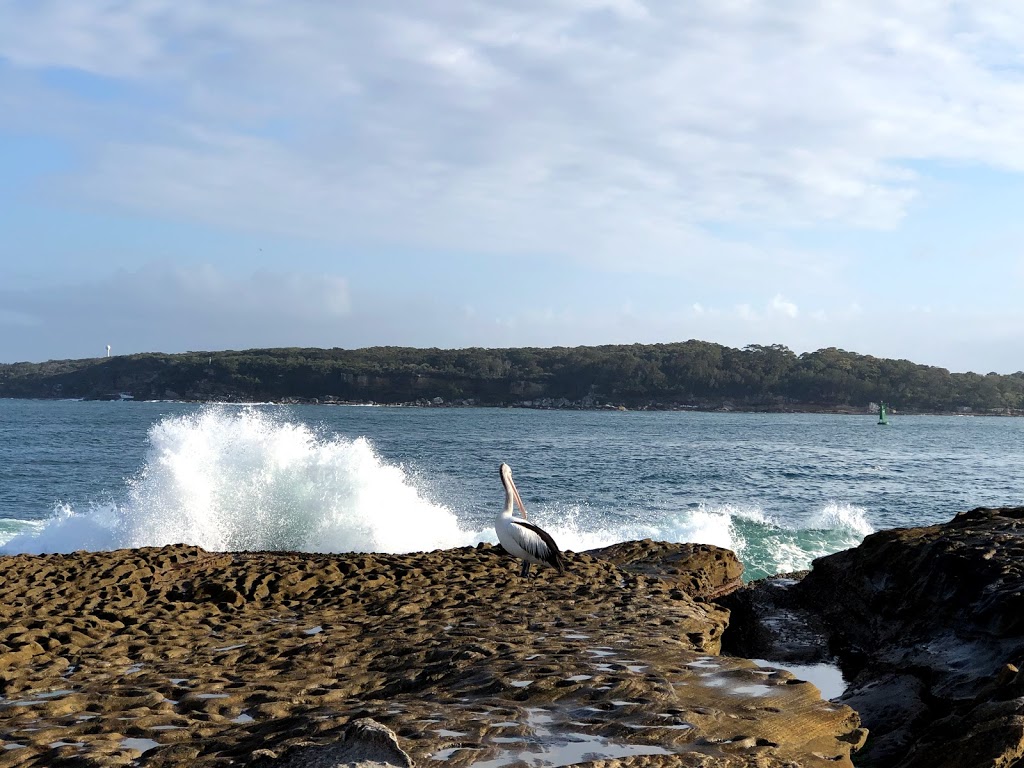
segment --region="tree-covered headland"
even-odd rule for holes
[[[178,399],[200,401],[298,401],[554,407],[692,408],[779,411],[814,410],[861,411],[882,400],[901,412],[1024,413],[1024,372],[1009,374],[952,373],[946,369],[829,348],[798,355],[783,345],[752,345],[739,349],[693,340],[679,343],[577,347],[445,350],[392,347],[349,349],[288,348],[170,354],[151,353],[100,358],[0,365],[0,397],[43,398],[91,398]]]

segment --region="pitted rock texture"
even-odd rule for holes
[[[785,766],[846,766],[864,734],[852,709],[822,701],[814,686],[744,660],[717,656],[728,612],[712,604],[695,602],[677,582],[630,572],[591,555],[567,553],[567,574],[544,570],[529,580],[518,578],[518,563],[493,546],[409,554],[211,553],[186,545],[90,554],[0,557],[0,766],[214,766],[245,765],[343,741],[346,726],[369,717],[395,731],[402,748],[417,765],[457,768],[488,759],[502,766],[534,751],[562,750],[574,763],[597,759],[622,765]]]
[[[699,599],[718,598],[742,587],[743,565],[731,550],[705,544],[659,542],[648,539],[636,541],[625,542],[598,549],[588,550],[588,554],[607,560],[627,571],[656,577],[675,583],[692,597]]]
[[[327,744],[295,744],[280,756],[267,749],[255,751],[247,762],[250,768],[413,768],[413,761],[401,747],[395,733],[389,728],[369,718],[359,718],[348,725],[340,741]]]

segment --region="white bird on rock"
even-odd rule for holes
[[[528,577],[531,564],[548,564],[555,568],[560,574],[564,572],[564,563],[558,547],[549,533],[525,520],[527,513],[514,482],[510,466],[502,462],[500,469],[500,476],[506,492],[505,506],[495,520],[495,529],[499,542],[508,553],[523,560],[521,577]],[[524,519],[513,519],[513,504],[518,504]]]

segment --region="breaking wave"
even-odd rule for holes
[[[62,503],[43,527],[12,538],[3,548],[10,552],[48,552],[81,549],[98,550],[186,543],[217,551],[240,550],[368,551],[404,552],[458,546],[477,541],[473,533],[463,529],[451,511],[424,498],[401,467],[384,462],[365,438],[321,437],[305,424],[292,423],[260,409],[235,410],[213,407],[188,415],[165,418],[149,429],[149,450],[143,468],[128,481],[125,501],[92,505],[81,510]]]
[[[744,564],[744,580],[748,581],[776,574],[808,569],[814,559],[856,546],[874,530],[867,520],[864,509],[844,503],[830,502],[825,507],[810,514],[797,525],[785,525],[767,515],[756,505],[702,505],[670,515],[652,524],[628,523],[609,527],[593,524],[594,515],[578,507],[546,513],[545,520],[562,520],[545,526],[563,548],[577,551],[606,546],[617,542],[647,538],[663,541],[705,543],[733,550]]]

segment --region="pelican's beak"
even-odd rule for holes
[[[514,482],[509,477],[512,492],[516,503],[521,511],[523,515],[524,519],[527,519],[527,512]]]

